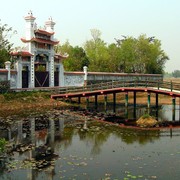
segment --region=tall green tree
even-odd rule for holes
[[[1,24],[1,20],[0,22],[0,66],[1,68],[5,66],[4,65],[5,62],[10,60],[10,52],[13,45],[13,44],[9,42],[9,37],[10,39],[12,35],[16,33],[16,31],[14,31],[13,32],[12,27],[8,27],[8,25],[6,24]]]
[[[108,53],[109,55],[108,56],[109,58],[108,63],[109,61],[108,65],[108,69],[109,67],[108,71],[111,72],[121,72],[121,64],[125,64],[124,63],[120,61],[121,54],[120,49],[115,43],[111,43],[113,44],[108,45]]]
[[[155,74],[159,74],[163,73],[166,61],[169,59],[165,52],[161,49],[161,42],[153,37],[146,37],[146,35],[140,35],[137,39],[132,37],[125,37],[124,39],[120,40],[116,40],[116,41],[119,46],[121,53],[120,57],[119,62],[121,68],[119,69],[123,69],[123,72],[130,73],[128,72],[135,73],[144,73]]]
[[[99,30],[95,29],[90,29],[91,33],[92,39],[85,42],[84,47],[86,53],[89,59],[89,71],[108,71],[109,69],[108,64],[109,66],[109,56],[108,49],[106,44],[101,38],[101,32]]]
[[[67,59],[65,59],[63,63],[64,63],[64,67],[66,71],[82,71],[84,66],[88,66],[89,65],[89,61],[83,48],[78,46],[73,47],[73,45],[72,47],[68,41],[66,41],[63,45],[59,46],[56,46],[55,48],[55,52],[65,54],[63,53],[68,53],[68,55],[69,55]]]

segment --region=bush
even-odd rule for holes
[[[10,81],[0,81],[0,93],[5,93],[9,91],[10,89]]]
[[[142,119],[150,118],[151,116],[148,114],[144,114],[142,117]]]
[[[0,138],[0,153],[3,153],[5,150],[5,146],[7,143],[7,142],[4,138]]]

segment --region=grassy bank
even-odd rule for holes
[[[69,106],[68,104],[63,102],[57,101],[50,99],[50,92],[12,92],[14,93],[10,93],[0,94],[0,116],[3,117],[14,115],[22,115],[22,116],[29,113],[30,112],[34,111],[35,112],[42,112],[50,109],[55,107],[56,106],[66,107]]]
[[[57,101],[52,99],[50,99],[50,92],[29,92],[25,91],[27,92],[16,92],[10,93],[0,94],[0,116],[3,117],[17,114],[22,116],[27,113],[32,111],[37,112],[42,112],[58,106],[58,107],[62,107],[62,108],[70,106],[70,104],[61,101]],[[147,93],[137,93],[137,101],[136,99],[137,104],[147,104]],[[171,104],[172,102],[172,98],[168,96],[160,95],[159,96],[159,104]],[[125,103],[125,94],[123,93],[117,93],[116,101],[121,103]],[[151,94],[151,105],[155,104],[155,94]],[[133,103],[133,93],[129,93],[129,103]],[[103,102],[104,100],[104,96],[98,96],[98,102]],[[113,99],[112,95],[108,95],[108,102],[112,102],[114,100]],[[85,104],[87,99],[83,98],[82,97],[81,105]],[[94,97],[90,97],[90,102],[94,102]],[[73,102],[77,102],[77,99],[73,98],[75,99],[72,99]],[[176,101],[177,105],[179,102],[179,98],[177,98]]]

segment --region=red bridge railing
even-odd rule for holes
[[[140,87],[145,88],[149,88],[164,89],[168,91],[180,91],[180,83],[177,83],[165,81],[157,82],[159,81],[140,81],[135,80],[133,81],[113,81],[102,83],[95,84],[91,84],[86,86],[77,87],[65,87],[53,90],[53,94],[62,94],[75,93],[86,92],[90,92],[100,90],[112,89],[117,88],[129,87],[136,88]]]

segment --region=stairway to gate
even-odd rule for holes
[[[132,81],[112,81],[103,83],[91,84],[86,86],[76,87],[66,87],[58,89],[55,90],[51,96],[52,99],[70,98],[77,97],[87,97],[96,95],[111,94],[121,92],[137,91],[138,92],[149,92],[149,93],[153,92],[155,93],[169,95],[175,97],[180,97],[180,83],[177,83],[165,81],[147,81],[136,80]]]

